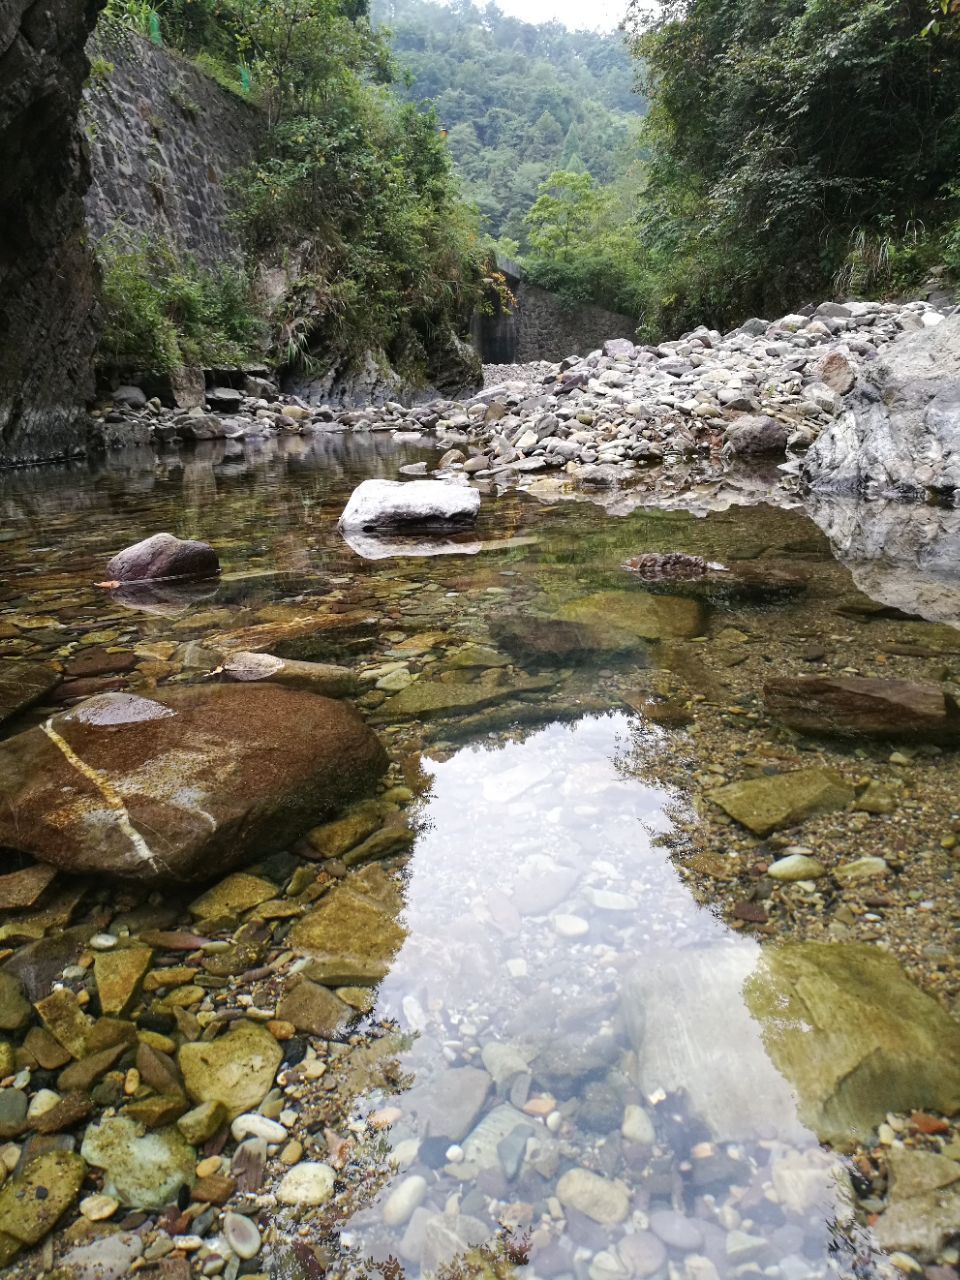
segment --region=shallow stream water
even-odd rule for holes
[[[909,640],[918,621],[889,618],[858,591],[817,528],[801,511],[759,506],[706,515],[644,509],[616,519],[590,503],[488,493],[476,535],[443,555],[361,558],[336,533],[336,520],[353,485],[372,474],[393,478],[401,465],[434,457],[429,448],[369,435],[286,440],[282,448],[112,460],[110,464],[0,477],[0,656],[75,663],[86,654],[138,653],[124,687],[210,678],[209,637],[315,615],[350,614],[355,623],[302,645],[295,656],[348,663],[366,677],[365,707],[421,792],[409,811],[418,836],[400,871],[404,936],[363,1028],[395,1037],[395,1087],[365,1087],[350,1103],[356,1131],[382,1135],[363,1149],[367,1194],[349,1199],[350,1213],[322,1224],[332,1270],[343,1275],[495,1274],[609,1280],[672,1274],[694,1280],[758,1273],[787,1280],[888,1267],[855,1217],[848,1168],[801,1119],[794,1090],[767,1054],[768,1027],[744,995],[766,939],[732,927],[680,874],[669,850],[695,837],[701,818],[691,790],[696,772],[724,782],[755,747],[749,736],[758,720],[756,678],[737,676],[747,651],[757,666],[799,661],[815,641],[859,659],[866,627],[895,624]],[[555,652],[543,638],[551,620],[591,602],[593,623],[638,588],[620,562],[645,550],[678,551],[760,566],[750,589],[699,596],[682,587],[654,595],[663,635],[633,648]],[[172,589],[127,597],[96,585],[117,549],[160,530],[211,541],[223,561],[223,578],[191,594]],[[638,705],[674,709],[679,696],[722,709],[729,736],[693,736],[630,710]],[[464,695],[427,719],[401,714],[395,696],[428,680]],[[490,698],[470,699],[477,682],[489,681]],[[882,761],[856,745],[865,771]]]

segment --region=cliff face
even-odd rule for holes
[[[94,263],[85,243],[83,197],[89,182],[89,168],[78,121],[81,90],[89,69],[84,46],[103,0],[4,0],[0,7],[0,238],[0,465],[63,456],[82,448],[84,436],[84,401],[92,392]]]

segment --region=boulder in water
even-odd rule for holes
[[[339,528],[343,531],[368,530],[436,529],[443,531],[470,525],[475,521],[480,509],[480,493],[476,490],[460,485],[437,480],[419,480],[404,482],[371,479],[363,482],[354,490],[340,519]]]
[[[206,543],[190,540],[182,540],[166,532],[156,534],[119,552],[107,564],[107,575],[112,582],[135,582],[156,579],[213,577],[220,572],[219,558],[213,548]]]
[[[801,732],[851,737],[868,737],[935,742],[955,742],[960,740],[960,710],[955,701],[940,685],[888,678],[810,676],[773,678],[763,686],[766,710],[782,723]]]
[[[123,693],[103,693],[0,744],[0,843],[73,873],[99,872],[140,879],[203,880],[287,845],[319,821],[333,817],[349,801],[367,792],[386,768],[387,756],[375,735],[349,704],[270,684],[175,687],[144,697]]]

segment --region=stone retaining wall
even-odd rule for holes
[[[118,226],[164,240],[178,251],[188,253],[201,265],[212,266],[239,254],[239,237],[230,217],[235,201],[227,182],[229,175],[252,161],[264,126],[258,109],[215,82],[187,60],[128,31],[115,37],[95,36],[87,45],[93,71],[84,94],[82,121],[89,141],[93,179],[85,200],[87,223],[96,241]]]
[[[539,360],[558,361],[572,354],[586,355],[589,351],[598,348],[609,338],[618,337],[635,338],[636,323],[632,318],[588,303],[569,304],[557,295],[521,280],[508,279],[518,304],[511,314],[497,309],[492,315],[476,315],[472,328],[472,339],[485,363],[500,364],[525,363]]]

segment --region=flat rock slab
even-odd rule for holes
[[[338,698],[350,696],[358,691],[358,678],[351,669],[337,665],[285,659],[266,653],[240,651],[231,655],[223,664],[224,674],[231,680],[241,682],[268,682],[296,689],[301,689],[324,696]]]
[[[340,519],[339,528],[344,531],[396,530],[402,528],[437,528],[441,530],[472,524],[480,511],[480,495],[478,491],[461,485],[434,480],[417,480],[406,482],[371,479],[363,482],[354,490]]]
[[[343,884],[324,897],[318,905],[293,925],[288,938],[290,947],[313,957],[305,971],[308,976],[328,985],[362,985],[379,981],[386,973],[406,937],[406,931],[397,921],[393,913],[367,894],[356,893]]]
[[[202,880],[288,845],[319,820],[332,817],[350,800],[369,790],[386,768],[387,758],[380,743],[355,710],[347,704],[270,684],[177,687],[145,697],[117,693],[101,694],[0,745],[0,843],[73,873],[97,872],[147,879]]]
[[[763,837],[778,829],[795,825],[810,817],[844,808],[855,800],[855,792],[840,776],[825,768],[812,768],[733,782],[707,793],[706,797],[755,834]]]
[[[61,676],[43,663],[11,661],[1,661],[0,666],[0,724],[24,711],[47,696],[60,684]]]
[[[437,680],[420,680],[408,686],[382,704],[375,718],[380,721],[396,718],[426,717],[487,706],[521,694],[548,689],[554,684],[551,677],[527,677],[505,678],[499,669],[491,669],[474,681],[467,680],[448,682]]]
[[[812,676],[769,680],[764,684],[764,699],[767,712],[792,729],[807,733],[854,737],[875,737],[893,740],[914,740],[944,743],[960,741],[960,709],[954,699],[939,685],[898,679]]]
[[[952,1115],[960,1111],[960,1025],[909,980],[894,956],[871,945],[806,942],[763,949],[755,971],[742,986],[746,1005],[762,1029],[764,1049],[795,1095],[801,1120],[822,1140],[842,1149],[864,1140],[887,1113],[927,1109]]]
[[[561,620],[601,627],[612,637],[619,631],[629,637],[652,641],[691,638],[703,634],[707,610],[699,600],[637,591],[601,591],[564,605],[557,613]]]

